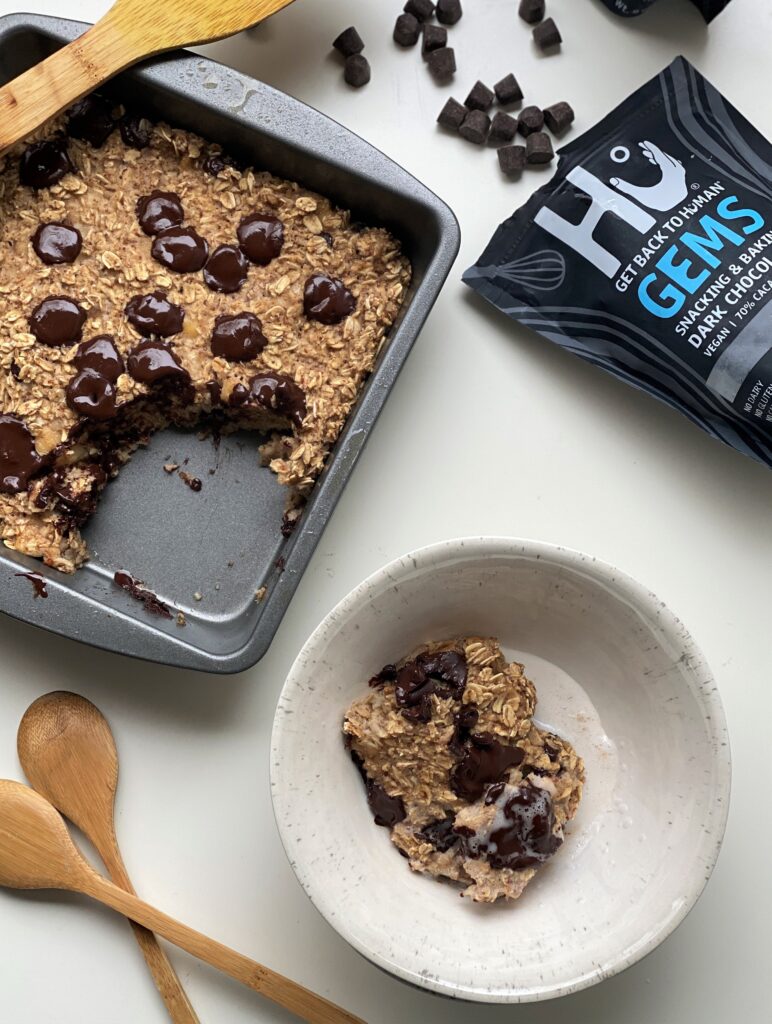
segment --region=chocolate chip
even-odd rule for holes
[[[307,279],[304,289],[304,311],[307,318],[325,325],[336,325],[351,314],[357,305],[353,295],[340,279],[317,273]]]
[[[132,297],[126,305],[125,313],[132,326],[143,336],[147,338],[154,336],[164,338],[177,334],[182,330],[184,319],[184,310],[179,306],[169,301],[165,292],[160,289],[153,292]]]
[[[211,254],[204,267],[203,275],[205,283],[211,290],[226,293],[231,293],[239,290],[247,280],[248,270],[248,264],[242,252],[237,246],[229,245],[220,245]]]
[[[418,21],[423,22],[430,20],[434,14],[435,6],[433,0],[408,0],[403,9],[407,13],[412,14]]]
[[[444,27],[431,24],[426,24],[423,31],[422,53],[424,56],[433,51],[447,46],[448,35],[447,31]]]
[[[65,296],[49,296],[39,303],[32,312],[28,320],[30,331],[40,343],[49,346],[60,346],[80,340],[87,315],[84,309],[74,300]]]
[[[262,266],[267,265],[281,253],[284,241],[284,225],[280,219],[270,214],[256,213],[243,217],[237,228],[237,236],[241,250],[252,263]]]
[[[143,604],[146,611],[164,618],[172,619],[170,608],[152,592],[144,588],[142,584],[125,571],[116,571],[113,578],[115,583],[129,594],[133,598]]]
[[[304,392],[291,377],[281,374],[264,373],[254,376],[250,381],[246,399],[264,409],[286,417],[297,427],[301,426],[306,414],[306,404]]]
[[[180,225],[184,218],[184,212],[181,200],[177,193],[155,190],[146,196],[142,196],[137,200],[135,208],[137,218],[142,231],[147,235],[151,236],[170,227]]]
[[[193,228],[186,226],[173,226],[157,232],[153,241],[151,249],[151,256],[162,265],[178,273],[189,273],[201,270],[207,260],[208,252],[208,244]]]
[[[523,92],[517,80],[514,75],[510,73],[494,85],[494,92],[499,103],[505,105],[513,104],[522,101],[523,97]]]
[[[135,112],[126,112],[119,122],[119,129],[124,144],[130,148],[141,150],[149,145],[152,132],[152,122],[145,117]]]
[[[529,24],[536,24],[544,18],[546,6],[545,0],[521,0],[519,7],[519,16]]]
[[[366,784],[367,801],[377,826],[392,827],[402,821],[407,816],[402,798],[390,796],[379,784],[368,778]]]
[[[397,667],[393,664],[387,664],[374,676],[369,681],[369,686],[373,688],[383,685],[388,682],[392,682],[396,680],[397,674]]]
[[[544,123],[544,116],[542,110],[536,106],[528,106],[521,111],[518,121],[518,130],[523,137],[527,137],[531,134],[542,130]]]
[[[44,460],[37,452],[33,436],[23,419],[7,414],[0,414],[0,492],[10,494],[26,491],[30,479],[44,467]]]
[[[463,757],[466,751],[466,746],[470,738],[471,731],[477,724],[479,717],[478,709],[473,705],[466,705],[454,715],[454,729],[448,744],[451,754],[458,758]]]
[[[356,29],[352,26],[340,33],[337,38],[333,41],[332,46],[346,58],[361,53],[364,48],[364,43]]]
[[[344,79],[346,83],[355,88],[360,88],[369,83],[371,79],[371,69],[367,58],[362,54],[355,54],[347,58],[344,70]]]
[[[541,165],[548,164],[554,159],[554,153],[551,141],[548,135],[543,132],[537,132],[528,136],[526,140],[526,163],[529,165]]]
[[[432,51],[427,55],[427,64],[433,76],[440,81],[446,80],[450,78],[455,74],[456,68],[455,52],[453,48],[449,47],[445,47],[440,49]]]
[[[262,331],[262,322],[253,312],[242,312],[235,315],[221,315],[216,317],[215,323],[210,342],[212,353],[233,362],[243,362],[253,360],[267,344],[267,340]]]
[[[21,184],[36,190],[51,187],[60,181],[65,175],[74,171],[68,152],[66,141],[63,137],[35,142],[29,145],[21,155],[19,166],[19,179]]]
[[[485,111],[489,110],[494,101],[495,93],[478,79],[464,102],[468,110],[478,110]]]
[[[80,370],[92,370],[100,374],[113,384],[125,370],[124,362],[116,347],[113,336],[107,335],[99,335],[81,343],[76,352],[73,363]]]
[[[511,177],[519,176],[525,168],[526,158],[526,151],[525,146],[516,145],[502,147],[498,151],[498,156],[500,167],[503,173]]]
[[[419,834],[425,841],[429,843],[439,852],[446,852],[459,841],[459,834],[453,831],[455,818],[452,814],[445,818],[431,823],[423,828]]]
[[[326,231],[322,231],[319,236],[324,239],[325,242],[329,248],[333,248],[334,242],[333,237],[330,233]]]
[[[89,95],[80,100],[69,109],[67,131],[71,137],[87,142],[95,148],[100,148],[115,128],[115,122],[111,112],[112,108],[110,103],[102,97],[97,95]]]
[[[420,22],[413,14],[403,13],[396,20],[393,36],[394,41],[399,45],[403,47],[413,47],[417,42],[421,32]]]
[[[500,145],[511,142],[514,138],[517,132],[518,124],[517,120],[505,112],[499,111],[494,116],[491,125],[488,141],[493,145]]]
[[[463,14],[462,5],[460,0],[438,0],[436,8],[436,16],[438,21],[445,25],[455,25],[461,18]]]
[[[187,383],[190,379],[188,373],[181,365],[176,355],[168,343],[154,339],[148,339],[135,346],[129,353],[127,363],[129,373],[138,381],[149,384],[154,384],[161,381],[183,383]]]
[[[468,141],[478,145],[483,145],[487,138],[490,125],[490,119],[486,113],[480,110],[473,110],[468,112],[459,130],[461,137]]]
[[[82,246],[82,236],[76,228],[60,222],[48,222],[39,225],[32,237],[33,250],[43,263],[48,265],[73,263],[79,254]]]
[[[116,412],[116,396],[113,384],[104,376],[92,369],[85,369],[78,373],[68,384],[65,390],[67,406],[79,416],[101,421],[114,417]]]
[[[438,117],[437,121],[441,126],[453,131],[458,131],[468,112],[466,107],[452,97],[448,99]]]
[[[566,131],[571,125],[576,117],[573,109],[569,103],[565,102],[559,102],[544,109],[544,118],[546,126],[555,134],[559,135]]]
[[[222,152],[213,150],[201,159],[201,169],[206,173],[216,178],[222,171],[228,167],[238,168],[238,162],[231,156]]]
[[[549,18],[533,29],[533,39],[537,46],[543,51],[558,48],[562,42],[562,37],[553,18]]]
[[[522,763],[524,756],[523,750],[516,746],[506,745],[487,735],[471,735],[472,746],[467,747],[463,757],[451,772],[450,787],[457,796],[470,803],[479,800],[488,785],[498,782],[505,776],[509,769]]]

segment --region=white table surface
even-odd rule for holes
[[[530,172],[516,185],[499,177],[494,154],[436,134],[432,122],[448,93],[462,100],[477,76],[490,81],[514,69],[535,103],[571,99],[582,130],[682,52],[768,135],[772,133],[771,0],[735,0],[708,32],[688,0],[665,0],[637,23],[615,19],[594,0],[549,0],[567,41],[562,56],[537,60],[513,0],[465,0],[467,15],[453,32],[460,70],[452,89],[434,86],[416,51],[399,52],[389,36],[401,0],[300,0],[266,27],[210,48],[213,55],[311,103],[384,149],[451,204],[460,219],[464,239],[458,262],[389,402],[267,656],[251,672],[229,679],[149,666],[86,648],[4,618],[0,622],[0,776],[20,778],[14,742],[18,720],[33,698],[56,687],[77,690],[95,701],[110,718],[121,754],[117,831],[139,892],[168,912],[329,996],[374,1024],[576,1024],[710,1024],[735,1019],[760,1022],[769,1010],[770,839],[768,733],[772,712],[771,473],[702,434],[673,412],[537,338],[472,300],[458,279],[498,225],[545,177]],[[503,534],[544,539],[588,551],[625,569],[656,591],[689,625],[718,677],[734,746],[734,792],[726,841],[716,872],[698,905],[676,934],[642,963],[597,987],[558,1002],[510,1008],[451,1003],[406,987],[359,958],[317,914],[296,882],[278,840],[270,805],[267,764],[272,714],[283,679],[297,651],[323,615],[368,573],[411,548],[461,534]],[[0,892],[0,1019],[7,1024],[162,1024],[166,1016],[125,921],[78,898]],[[173,960],[204,1022],[289,1021],[259,997],[175,950]],[[374,80],[358,94],[348,89],[327,50],[331,38],[354,21],[366,41]],[[25,0],[25,8],[95,21],[108,6],[108,0]],[[19,0],[0,0],[0,14],[16,9]]]

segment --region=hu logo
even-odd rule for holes
[[[583,219],[577,224],[573,224],[547,208],[541,209],[535,219],[536,223],[584,257],[609,278],[613,277],[621,268],[621,261],[593,239],[594,233],[605,213],[613,213],[642,234],[649,232],[656,226],[656,219],[646,210],[668,211],[682,203],[688,194],[685,170],[680,162],[662,151],[653,142],[645,141],[639,144],[645,158],[662,172],[660,181],[652,185],[640,185],[615,177],[609,180],[616,191],[581,167],[573,168],[566,178],[590,198],[591,203]]]

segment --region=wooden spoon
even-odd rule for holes
[[[293,0],[164,0],[160,4],[144,0],[116,0],[109,11],[86,33],[0,89],[0,153],[74,102],[122,70],[145,58],[177,47],[198,45],[226,37],[253,25],[288,5]]]
[[[114,825],[114,806],[118,777],[118,758],[113,736],[105,718],[89,700],[72,693],[59,691],[48,694],[38,699],[28,708],[19,726],[17,744],[20,763],[31,785],[89,838],[99,853],[114,883],[128,892],[134,892],[119,850]],[[152,932],[133,923],[136,938],[174,1024],[198,1024],[198,1018],[168,958]]]
[[[119,888],[96,872],[74,846],[63,820],[54,807],[42,796],[23,784],[8,780],[0,780],[0,885],[23,889],[61,889],[87,895],[126,916],[289,1010],[310,1024],[365,1024],[362,1020],[287,978],[184,925]]]

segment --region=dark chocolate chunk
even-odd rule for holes
[[[490,125],[490,119],[484,111],[480,110],[470,110],[459,129],[459,134],[466,140],[478,145],[483,145],[487,138]]]
[[[523,92],[517,80],[511,72],[494,85],[494,92],[499,103],[503,105],[515,104],[523,100]]]
[[[65,296],[50,296],[42,300],[35,308],[28,319],[30,331],[40,343],[50,346],[59,346],[72,343],[81,339],[82,331],[87,315],[84,309],[74,300]]]
[[[181,365],[169,343],[152,338],[141,342],[129,352],[127,363],[129,373],[138,381],[149,384],[154,384],[161,381],[179,383],[187,383],[190,379],[188,373]]]
[[[532,25],[536,24],[544,19],[546,7],[545,0],[521,0],[519,7],[519,15],[523,20]]]
[[[494,92],[478,79],[464,102],[468,110],[478,110],[485,111],[489,110],[494,100],[495,96]]]
[[[35,190],[51,187],[60,181],[66,174],[75,171],[68,153],[66,140],[61,138],[40,141],[30,144],[21,155],[19,166],[19,179],[21,184],[28,186]]]
[[[526,151],[525,146],[516,145],[502,147],[498,151],[498,156],[500,167],[503,173],[511,177],[515,177],[520,175],[525,167],[526,159]]]
[[[234,404],[241,404],[247,400],[266,410],[286,417],[298,427],[301,426],[306,414],[305,393],[290,376],[281,374],[263,373],[255,376],[249,381],[249,388],[244,399]]]
[[[135,112],[126,112],[120,120],[119,129],[124,144],[130,148],[141,150],[149,145],[152,132],[152,122],[145,117]]]
[[[237,229],[237,236],[241,250],[252,263],[262,266],[268,265],[272,260],[280,255],[284,241],[284,225],[280,219],[270,214],[254,213],[242,218]]]
[[[92,369],[84,369],[71,379],[65,390],[67,406],[79,416],[101,421],[114,417],[116,412],[116,396],[113,384],[104,376]]]
[[[460,759],[465,755],[468,741],[470,740],[471,731],[477,724],[479,717],[478,709],[473,705],[469,704],[464,706],[461,710],[454,715],[454,729],[448,744],[452,755]]]
[[[73,362],[77,369],[82,370],[90,369],[100,374],[113,384],[125,370],[124,362],[116,347],[113,336],[107,335],[99,335],[81,343],[76,352]]]
[[[147,338],[155,336],[164,338],[177,334],[182,330],[184,319],[184,310],[179,306],[169,301],[165,292],[160,289],[153,292],[132,297],[125,307],[125,313],[132,326],[143,336]]]
[[[319,236],[324,239],[325,242],[329,248],[333,248],[334,242],[333,237],[330,233],[326,231],[322,231]]]
[[[533,31],[533,39],[537,46],[543,51],[558,48],[562,42],[562,37],[553,18],[549,18],[536,26]]]
[[[397,18],[393,34],[394,41],[399,45],[403,47],[413,47],[417,42],[421,32],[421,26],[419,21],[414,15],[407,13],[403,13]]]
[[[569,128],[575,119],[575,114],[573,109],[569,103],[565,102],[559,102],[544,109],[544,120],[547,127],[552,132],[557,135],[561,134]]]
[[[201,270],[207,260],[208,252],[208,243],[190,226],[172,226],[156,233],[151,248],[151,256],[162,265],[178,273],[189,273]]]
[[[430,52],[447,46],[447,42],[448,36],[447,31],[444,27],[431,24],[426,24],[423,31],[422,54],[425,56]]]
[[[112,106],[107,100],[98,95],[89,95],[80,100],[69,109],[67,131],[71,137],[87,142],[95,148],[100,148],[115,128],[116,124],[111,112]]]
[[[461,18],[463,13],[461,0],[438,0],[436,8],[436,16],[438,21],[445,25],[455,25]]]
[[[458,131],[468,112],[466,107],[451,97],[447,101],[439,115],[437,121],[441,126],[453,131]]]
[[[431,823],[423,828],[419,834],[439,852],[446,852],[459,841],[460,835],[453,830],[455,818],[452,814],[445,818]]]
[[[46,477],[34,503],[40,508],[50,508],[54,507],[76,526],[83,526],[95,511],[99,494],[107,479],[107,470],[97,463],[80,463],[79,468],[80,486],[75,491],[68,480],[67,468],[63,467],[54,470]],[[102,455],[103,462],[109,467],[110,457]],[[88,477],[88,487],[83,486],[86,473]]]
[[[201,169],[206,173],[213,177],[217,177],[222,171],[228,167],[238,167],[235,159],[229,155],[213,150],[206,154],[201,161]]]
[[[344,70],[344,79],[346,83],[355,88],[360,88],[369,83],[371,76],[371,71],[369,63],[366,57],[362,54],[356,54],[347,58]]]
[[[369,681],[369,686],[373,688],[383,685],[388,682],[392,682],[396,680],[397,676],[397,667],[393,664],[387,664],[374,676]]]
[[[438,652],[420,654],[416,660],[427,676],[435,682],[434,692],[440,697],[444,699],[451,697],[456,700],[461,700],[466,686],[468,672],[465,656],[457,651],[449,650],[436,651]]]
[[[524,758],[524,751],[519,747],[504,744],[489,734],[471,734],[471,745],[467,746],[463,757],[451,772],[450,787],[457,796],[471,803],[481,798],[488,785],[501,781],[510,768],[520,765]]]
[[[449,47],[445,47],[430,52],[427,56],[427,64],[433,76],[440,81],[446,80],[450,78],[455,74],[456,68],[455,52],[453,48]]]
[[[376,825],[387,827],[392,827],[402,821],[407,816],[402,798],[390,796],[379,784],[368,778],[366,784],[367,800]]]
[[[431,696],[435,695],[441,699],[461,699],[466,685],[467,669],[465,657],[456,651],[441,651],[419,655],[416,659],[407,662],[396,672],[395,687],[395,700],[405,718],[422,723],[430,722],[432,711]]]
[[[514,138],[517,132],[518,124],[517,120],[505,112],[497,111],[492,120],[488,141],[493,145],[500,145],[511,142]]]
[[[551,141],[548,135],[544,132],[537,132],[528,136],[526,140],[526,163],[529,165],[539,165],[548,164],[554,159],[554,153]]]
[[[412,14],[418,21],[423,22],[429,21],[433,16],[435,9],[435,5],[433,0],[408,0],[403,9],[407,13]]]
[[[317,273],[307,279],[304,289],[304,311],[307,318],[326,325],[336,325],[351,314],[356,306],[356,300],[351,292],[340,279]]]
[[[542,131],[544,124],[544,116],[542,110],[536,106],[528,106],[521,111],[518,120],[518,130],[523,137],[527,137],[532,133]]]
[[[82,236],[76,228],[60,222],[41,223],[33,234],[32,240],[33,249],[42,262],[48,265],[73,263],[81,251],[82,243]]]
[[[345,58],[361,53],[364,48],[364,43],[355,27],[352,26],[341,32],[333,42],[332,46]]]
[[[246,281],[248,273],[248,263],[242,252],[237,246],[229,245],[220,245],[212,253],[204,266],[203,275],[205,283],[211,290],[226,293],[231,293],[239,290]]]
[[[27,489],[30,479],[42,470],[45,460],[38,454],[32,434],[24,420],[10,414],[0,414],[0,492],[8,494],[18,493]]]
[[[151,236],[170,227],[180,225],[184,218],[184,212],[181,200],[177,193],[154,190],[149,195],[140,197],[137,201],[135,208],[137,218],[142,231],[147,235]]]
[[[267,339],[263,333],[261,320],[253,312],[242,312],[235,315],[221,315],[216,317],[215,323],[210,342],[212,353],[233,362],[243,362],[253,360],[267,344]]]
[[[489,834],[475,835],[464,839],[464,850],[470,857],[486,859],[493,868],[519,870],[541,864],[550,858],[562,844],[562,836],[554,834],[555,820],[552,800],[547,790],[527,784],[516,788],[510,796],[506,797],[496,816],[497,826]],[[486,804],[497,803],[505,792],[502,787],[491,787],[486,798]],[[497,824],[502,818],[504,823]]]
[[[125,571],[118,571],[113,575],[114,582],[136,600],[142,603],[148,612],[162,617],[172,619],[170,608],[152,592],[144,588],[142,584]]]

